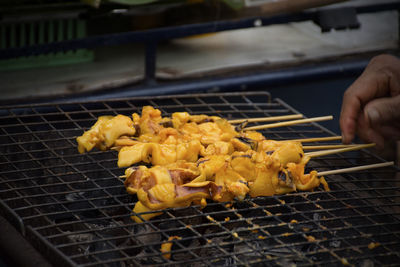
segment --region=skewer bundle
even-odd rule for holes
[[[206,199],[217,201],[230,201],[234,199],[242,199],[248,194],[253,197],[288,193],[298,190],[312,190],[322,184],[327,191],[329,188],[323,176],[314,171],[304,175],[304,167],[311,158],[326,155],[365,148],[375,145],[349,145],[302,146],[302,143],[320,141],[337,140],[341,137],[325,137],[318,139],[313,138],[282,141],[268,140],[256,130],[332,119],[332,116],[319,117],[310,119],[299,119],[300,115],[295,115],[227,121],[217,116],[191,115],[185,112],[178,112],[163,118],[159,110],[147,106],[142,109],[142,115],[134,113],[131,118],[123,115],[111,116],[101,116],[92,128],[77,138],[79,152],[83,153],[96,147],[101,150],[114,149],[119,150],[118,167],[128,167],[140,162],[151,163],[154,167],[138,166],[128,168],[125,172],[125,186],[129,194],[137,194],[138,200],[133,211],[137,214],[147,212],[139,217],[131,217],[138,223],[158,215],[158,213],[150,212],[170,207],[178,207],[187,206],[193,203],[206,205]],[[257,122],[270,122],[276,120],[291,120],[284,122],[273,123],[247,128],[248,123]],[[320,150],[305,153],[304,150]]]

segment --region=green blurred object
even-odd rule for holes
[[[30,22],[18,22],[0,24],[0,49],[6,49],[30,46],[76,39],[86,37],[86,22],[78,19],[62,19],[57,20],[45,20]],[[79,49],[63,52],[59,52],[33,56],[15,58],[4,60],[0,60],[0,70],[11,70],[41,67],[55,66],[80,63],[93,61],[94,55],[93,51],[85,49]]]
[[[222,0],[225,4],[234,10],[239,10],[245,7],[245,3],[244,0]]]

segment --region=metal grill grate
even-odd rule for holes
[[[77,151],[75,138],[92,125],[100,115],[130,114],[141,110],[142,105],[152,105],[167,115],[177,111],[187,111],[194,114],[202,113],[230,118],[243,118],[291,114],[296,112],[280,100],[272,100],[268,93],[229,93],[174,96],[78,103],[48,104],[0,108],[0,211],[25,237],[52,262],[62,266],[80,265],[85,266],[189,265],[195,266],[260,265],[339,265],[348,263],[357,266],[368,266],[397,265],[400,261],[400,188],[399,169],[393,167],[325,177],[333,191],[298,192],[280,196],[248,198],[241,202],[223,203],[209,203],[203,210],[198,206],[163,210],[162,215],[142,224],[136,224],[130,218],[136,197],[127,194],[118,176],[123,174],[123,169],[117,168],[115,151],[102,152],[96,151],[81,155]],[[308,166],[321,171],[383,161],[366,150],[313,159]],[[285,139],[332,135],[329,131],[316,124],[309,124],[267,130],[263,132],[268,138],[280,140]],[[167,259],[161,254],[160,247],[171,236],[181,236],[180,240],[172,240],[171,258]],[[372,249],[367,246],[373,242],[380,243],[378,247]]]

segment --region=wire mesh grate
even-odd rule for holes
[[[6,107],[0,107],[0,212],[40,251],[53,263],[62,266],[106,266],[178,265],[208,266],[287,265],[293,264],[303,266],[318,265],[391,266],[400,263],[400,181],[398,168],[385,168],[326,177],[332,190],[328,192],[318,189],[313,192],[298,192],[279,196],[251,198],[227,203],[210,203],[204,208],[197,206],[162,210],[162,215],[139,225],[130,219],[136,197],[127,194],[120,178],[124,170],[117,168],[115,151],[100,152],[96,151],[81,155],[77,151],[75,138],[94,123],[98,116],[122,114],[130,116],[134,112],[140,112],[143,105],[151,105],[161,110],[164,116],[178,111],[221,116],[227,118],[245,118],[292,114],[296,112],[281,100],[272,101],[269,93],[244,93],[183,95],[163,97],[123,99],[93,102],[48,104]],[[308,164],[310,169],[325,170],[374,163],[383,161],[369,151],[359,151],[315,158]],[[329,131],[316,124],[311,124],[277,128],[262,131],[268,138],[280,140],[331,135]],[[181,238],[170,241],[172,245],[171,256],[168,260],[160,251],[161,245],[174,235]]]

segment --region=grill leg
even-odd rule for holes
[[[151,41],[147,43],[146,42],[145,53],[145,83],[148,85],[152,85],[156,84],[155,74],[156,70],[156,62],[157,42],[155,41]]]
[[[44,267],[49,267],[53,266],[11,225],[4,217],[0,216],[0,256],[2,261],[3,259],[6,263],[6,266],[32,266],[34,265]],[[23,252],[25,256],[21,257],[21,252]],[[3,266],[1,260],[0,262],[0,266]]]

